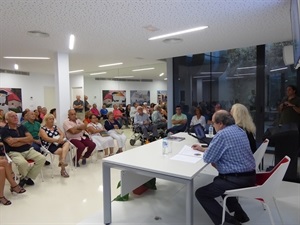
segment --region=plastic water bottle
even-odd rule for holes
[[[209,127],[209,137],[213,137],[213,126],[211,124]]]
[[[163,155],[167,155],[168,153],[168,143],[169,145],[167,138],[164,138],[162,141],[162,153]]]

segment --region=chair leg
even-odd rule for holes
[[[228,196],[225,196],[223,200],[223,205],[222,216],[222,220],[221,224],[224,224],[225,220],[225,215],[226,207],[226,203]]]
[[[277,203],[276,199],[273,197],[273,200],[278,214],[280,219],[281,224],[283,225],[283,223],[284,225],[283,220],[280,213]]]
[[[275,225],[271,212],[269,206],[265,203],[263,203],[268,212],[270,219],[272,225]]]

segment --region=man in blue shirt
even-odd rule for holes
[[[197,189],[195,194],[197,199],[215,224],[220,225],[222,218],[222,207],[215,199],[215,198],[223,195],[226,190],[242,188],[252,186],[254,186],[256,181],[255,168],[255,163],[246,132],[234,124],[236,123],[230,113],[224,110],[220,110],[213,115],[212,119],[212,123],[217,133],[206,150],[198,144],[193,145],[192,148],[199,151],[204,152],[203,158],[206,163],[211,163],[218,170],[219,174],[212,183],[198,189]],[[227,205],[229,212],[234,212],[234,216],[232,216],[228,213],[226,213],[224,224],[233,224],[237,225],[249,221],[249,218],[238,202],[237,198],[231,197],[233,198],[228,198]]]

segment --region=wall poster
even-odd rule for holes
[[[103,90],[102,92],[103,100],[103,104],[107,104],[106,105],[107,108],[112,108],[114,104],[120,105],[118,104],[123,104],[123,107],[126,103],[126,90]]]
[[[163,102],[167,102],[167,90],[158,90],[157,93],[157,103],[160,104]]]
[[[4,112],[5,113],[10,110],[15,112],[17,113],[21,113],[22,111],[22,95],[21,88],[0,88],[0,110],[1,108]]]
[[[130,93],[130,104],[132,105],[136,102],[140,104],[141,105],[145,102],[147,102],[148,105],[150,105],[150,90],[131,90]]]

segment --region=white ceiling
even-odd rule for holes
[[[242,47],[283,41],[292,40],[290,20],[290,0],[165,0],[26,0],[0,0],[0,69],[13,69],[13,63],[19,64],[20,70],[40,74],[54,74],[54,59],[57,52],[69,53],[70,70],[84,69],[86,74],[107,70],[98,68],[98,65],[117,62],[124,62],[122,66],[113,67],[113,72],[98,77],[111,77],[116,75],[132,75],[131,69],[154,66],[156,70],[134,74],[135,78],[157,79],[158,75],[165,70],[165,65],[159,60],[176,56]],[[161,40],[149,41],[148,38],[154,36],[200,26],[209,25],[207,30],[176,36],[176,38],[182,38],[183,42],[175,44],[166,44]],[[50,57],[52,60],[20,60],[4,59],[3,56],[39,56]],[[51,37],[45,38],[28,36],[27,31],[37,30],[49,33]],[[76,36],[75,49],[72,51],[68,50],[68,38],[71,33]],[[151,25],[160,30],[154,32],[148,31],[143,27]]]

